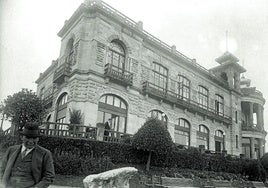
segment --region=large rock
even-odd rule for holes
[[[129,180],[131,177],[132,176],[137,173],[138,170],[136,168],[132,167],[123,167],[125,168],[120,168],[112,170],[107,171],[99,174],[95,174],[87,176],[83,181],[84,187],[87,188],[128,188],[129,186]]]

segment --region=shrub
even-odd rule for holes
[[[243,172],[242,170],[243,175],[247,176],[250,181],[265,181],[266,177],[266,174],[264,169],[260,162],[257,160],[244,160],[242,166],[243,164]]]
[[[55,155],[53,156],[55,169],[56,174],[67,175],[86,175],[104,172],[105,171],[113,169],[115,166],[111,161],[109,157],[105,156],[100,158],[82,158],[76,155],[65,153],[67,154]]]
[[[173,144],[171,137],[167,129],[163,123],[163,122],[155,118],[152,118],[147,120],[143,126],[138,130],[136,134],[134,134],[132,142],[133,147],[138,149],[139,150],[148,151],[148,157],[147,162],[146,169],[149,170],[152,153],[161,154],[166,154],[170,152],[172,148]]]
[[[260,161],[262,165],[266,171],[267,176],[268,174],[268,153],[265,153],[262,157]]]
[[[83,174],[87,175],[93,173],[97,173],[114,168],[117,165],[125,164],[138,165],[145,164],[147,160],[148,151],[134,149],[131,145],[122,143],[112,143],[88,140],[41,136],[39,142],[40,145],[50,150],[53,155],[57,174]],[[170,147],[173,149],[167,154],[154,152],[151,163],[154,169],[157,168],[161,169],[163,175],[175,177],[177,172],[184,176],[183,172],[179,172],[179,169],[191,169],[191,174],[198,178],[205,177],[219,179],[231,180],[235,178],[232,174],[237,174],[237,176],[246,176],[248,179],[256,181],[265,181],[265,171],[261,164],[257,160],[235,159],[221,155],[205,154],[201,154],[195,149],[181,150],[176,147]],[[16,144],[16,139],[12,137],[0,136],[0,148],[5,149],[11,145]],[[206,172],[208,171],[215,171],[211,174]]]

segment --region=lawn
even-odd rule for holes
[[[83,179],[85,178],[84,176],[80,176],[66,175],[56,175],[55,180],[53,184],[54,185],[68,186],[75,187],[82,187],[80,188],[84,187],[83,184]]]

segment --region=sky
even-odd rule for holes
[[[264,97],[268,99],[268,62],[268,0],[167,0],[163,1],[155,0],[104,0],[104,1],[136,22],[143,21],[143,29],[171,46],[175,45],[178,51],[191,58],[195,58],[198,63],[208,69],[217,65],[215,59],[224,53],[227,49],[241,60],[238,62],[248,70],[244,75],[251,80],[251,84],[263,93]],[[59,55],[61,39],[57,35],[58,31],[62,28],[65,20],[69,19],[72,14],[84,0],[0,0],[0,101],[2,101],[8,96],[21,90],[21,88],[27,88],[36,91],[36,81],[40,73],[45,71],[53,60],[57,59]],[[268,132],[268,105],[265,104],[264,116],[265,128]],[[228,44],[226,49],[226,38]],[[228,30],[228,37],[225,36]]]

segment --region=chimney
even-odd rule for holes
[[[143,29],[143,22],[142,21],[138,21],[137,24],[137,28],[142,31]]]

